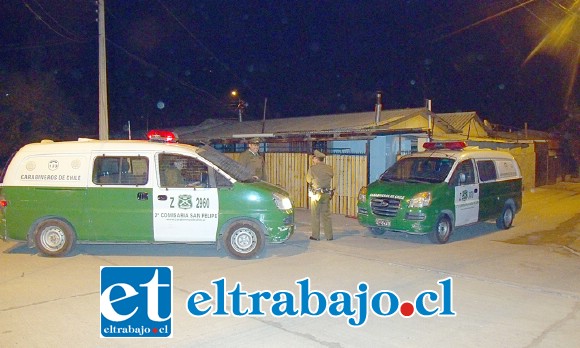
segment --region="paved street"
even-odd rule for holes
[[[389,233],[379,237],[371,236],[352,218],[334,215],[335,241],[309,241],[308,210],[297,210],[297,233],[282,245],[267,245],[267,250],[261,258],[248,261],[234,260],[212,246],[170,245],[78,245],[71,256],[63,258],[48,258],[37,255],[35,250],[14,242],[0,242],[0,342],[2,347],[104,347],[108,346],[145,347],[153,346],[198,347],[224,346],[229,347],[441,347],[450,345],[460,347],[572,347],[580,341],[580,183],[561,183],[524,192],[524,210],[515,217],[514,228],[498,231],[492,222],[457,229],[447,245],[434,245],[424,236]],[[229,291],[238,281],[247,293],[261,290],[298,292],[296,281],[310,277],[310,288],[328,294],[342,289],[356,295],[358,283],[367,282],[369,297],[379,291],[391,291],[403,301],[413,301],[417,295],[428,289],[442,296],[443,288],[438,282],[452,278],[451,307],[457,316],[404,317],[398,313],[388,317],[370,314],[361,327],[350,327],[347,316],[333,317],[327,312],[320,316],[291,316],[275,317],[269,313],[263,316],[214,316],[194,317],[186,310],[186,299],[194,292],[204,290],[212,294],[216,291],[212,281],[224,278]],[[99,339],[100,319],[99,302],[100,266],[173,266],[173,337],[168,339]],[[427,302],[429,308],[444,307],[442,301]]]

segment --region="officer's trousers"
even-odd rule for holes
[[[330,211],[330,195],[327,193],[320,193],[321,196],[319,200],[310,199],[311,221],[312,237],[320,240],[320,224],[322,223],[323,228],[326,240],[333,240],[333,234]]]

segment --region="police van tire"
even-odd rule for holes
[[[451,221],[447,215],[443,215],[438,218],[437,222],[433,231],[430,235],[432,242],[436,243],[443,244],[447,243],[451,235],[452,230],[452,226]]]
[[[34,239],[36,247],[43,255],[51,257],[57,257],[66,255],[72,248],[76,242],[76,235],[74,230],[70,224],[58,218],[50,218],[39,222],[34,231]]]
[[[384,234],[385,232],[385,230],[380,228],[370,227],[368,229],[371,234],[375,236],[379,236]]]
[[[506,204],[501,214],[496,220],[496,226],[500,229],[509,229],[511,226],[513,222],[514,216],[513,209],[510,204]]]
[[[229,225],[223,235],[223,243],[228,253],[232,256],[239,259],[250,259],[258,256],[264,248],[265,242],[264,232],[257,222],[243,219],[244,220],[238,220]]]

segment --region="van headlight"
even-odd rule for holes
[[[409,207],[412,208],[420,208],[429,206],[431,203],[431,192],[420,192],[411,198],[409,202]]]
[[[366,201],[367,191],[368,191],[366,186],[364,186],[359,190],[358,197],[358,201],[361,203],[365,203]]]
[[[286,196],[282,195],[278,193],[273,193],[273,199],[278,209],[283,210],[291,210],[292,208],[292,204],[290,198]]]

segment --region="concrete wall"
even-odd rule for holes
[[[369,183],[378,179],[385,170],[396,162],[399,151],[407,152],[411,152],[411,140],[406,138],[405,135],[388,135],[386,136],[378,136],[370,141],[370,153],[369,158],[370,162],[369,178]],[[366,148],[367,140],[347,140],[345,141],[335,141],[329,142],[329,148],[331,148],[339,153],[366,153]]]
[[[518,163],[519,166],[522,173],[523,181],[523,185],[524,189],[528,189],[536,187],[536,155],[534,151],[534,143],[525,145],[530,145],[526,147],[516,147],[508,150],[514,157]]]
[[[364,154],[366,151],[366,146],[367,140],[336,140],[334,141],[329,141],[327,144],[328,149],[333,151],[334,154],[338,154],[342,153],[349,154]]]
[[[370,183],[378,179],[378,178],[384,171],[386,167],[387,163],[387,158],[391,153],[393,149],[388,148],[386,138],[387,137],[381,136],[370,141],[369,172],[369,183]]]

